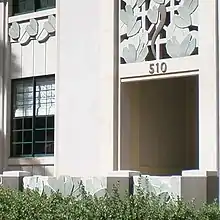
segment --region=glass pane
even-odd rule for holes
[[[23,134],[24,135],[23,138],[23,142],[32,142],[32,131],[24,131]]]
[[[37,129],[42,128],[46,128],[46,117],[36,117],[35,124],[35,128]]]
[[[54,130],[48,130],[47,133],[47,141],[54,141]]]
[[[26,0],[25,8],[26,12],[33,11],[35,10],[35,7],[34,0]]]
[[[54,78],[50,78],[52,77],[48,78],[41,78],[36,81],[36,115],[54,115],[55,113],[55,93],[54,89],[55,83]]]
[[[23,119],[13,119],[12,131],[13,130],[21,130],[22,128],[22,123]]]
[[[50,103],[52,104],[48,104],[47,109],[47,115],[55,115],[55,103]]]
[[[18,117],[31,116],[33,115],[33,92],[33,84],[32,80],[21,80],[17,81],[14,81],[13,84],[13,104],[12,102],[13,109],[13,113],[14,117]]]
[[[55,0],[35,0],[36,4],[36,10],[39,10],[51,7],[55,7]]]
[[[36,143],[34,147],[34,154],[45,154],[45,143]]]
[[[22,154],[22,144],[13,144],[12,146],[12,150],[11,155],[14,156],[21,156]]]
[[[46,154],[54,154],[54,143],[47,143],[46,146]]]
[[[26,144],[23,144],[23,155],[31,155],[32,153],[32,144],[30,143]]]
[[[46,133],[45,130],[36,130],[35,133],[35,140],[38,141],[45,141],[46,137]]]
[[[24,105],[24,116],[33,116],[33,105]]]
[[[12,142],[22,142],[22,131],[13,131],[12,138]]]
[[[47,105],[46,104],[42,104],[38,105],[36,103],[36,108],[35,115],[38,116],[43,115],[47,115],[47,107],[46,109]]]
[[[18,107],[17,108],[14,113],[14,117],[23,117],[24,116],[24,112],[23,105],[21,108],[20,106]]]
[[[54,128],[54,116],[48,116],[47,119],[47,128]]]
[[[25,118],[23,119],[24,121],[24,129],[32,129],[32,118]]]

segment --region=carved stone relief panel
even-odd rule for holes
[[[120,21],[120,53],[121,63],[133,63],[154,60],[183,57],[198,54],[198,0],[121,0]]]
[[[56,20],[55,15],[49,15],[41,27],[39,24],[39,20],[35,19],[34,18],[29,21],[26,26],[22,31],[21,26],[22,23],[18,22],[14,22],[10,25],[9,30],[9,36],[12,42],[13,41],[18,42],[23,46],[27,45],[31,40],[36,40],[40,43],[46,42],[49,38],[51,36],[55,35],[56,29]]]

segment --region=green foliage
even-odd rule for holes
[[[194,204],[187,204],[181,201],[161,202],[161,199],[156,196],[148,194],[139,190],[136,195],[132,196],[127,193],[125,197],[121,197],[118,192],[118,188],[114,187],[112,193],[100,198],[92,196],[85,192],[85,190],[82,186],[80,199],[73,197],[64,197],[60,194],[56,193],[49,196],[45,194],[40,195],[39,192],[27,190],[23,192],[8,189],[0,188],[0,220],[75,220],[73,219],[80,220],[210,220],[220,220],[220,212],[217,204],[205,205],[199,209],[195,209]]]

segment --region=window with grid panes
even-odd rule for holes
[[[54,125],[55,103],[55,76],[45,76],[43,77],[38,77],[15,80],[12,81],[12,113],[11,146],[11,157],[23,157],[46,156],[54,154]]]
[[[38,10],[43,10],[52,8],[56,7],[56,0],[13,0],[13,15],[23,14],[26,13],[40,11]]]

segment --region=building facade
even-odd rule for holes
[[[0,5],[0,149],[0,170],[23,170],[42,175],[56,175],[65,174],[73,176],[100,175],[116,170],[136,170],[146,174],[159,175],[171,175],[180,174],[184,170],[193,170],[212,171],[218,169],[219,125],[219,86],[217,0],[107,0],[80,1],[42,0],[1,0]]]

